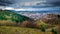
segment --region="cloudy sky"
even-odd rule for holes
[[[53,8],[53,7],[56,7],[60,9],[60,0],[0,0],[0,10],[2,8],[2,9],[5,8],[5,9],[13,9],[13,8],[20,9],[21,10],[20,8],[29,8],[29,9],[31,8],[32,9],[32,8],[37,8],[37,9],[40,9],[40,8],[47,8],[47,7],[49,8],[50,7]],[[22,10],[23,10],[23,9]]]

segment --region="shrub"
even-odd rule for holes
[[[41,31],[45,32],[46,26],[42,24],[41,27]]]
[[[53,29],[50,31],[54,34],[57,34],[57,32]]]
[[[46,28],[46,24],[42,21],[41,22],[41,31],[45,32]]]

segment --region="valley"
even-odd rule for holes
[[[31,18],[27,16],[13,12],[9,10],[0,10],[0,34],[55,34],[53,33],[59,34],[60,32],[59,25],[60,27],[60,15],[54,14],[44,14],[46,15],[41,14],[39,15],[37,13],[37,17],[38,16],[40,16],[40,17],[39,18],[35,20],[35,18]],[[41,16],[40,15],[42,15],[44,16]]]

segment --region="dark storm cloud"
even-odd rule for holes
[[[13,2],[12,0],[11,0],[0,0],[0,6],[7,6],[14,3]]]
[[[53,6],[60,6],[60,2],[55,2],[51,4],[55,5]]]
[[[60,6],[60,0],[47,0],[46,4],[49,4],[53,6]]]
[[[60,6],[60,0],[46,0],[46,2],[44,2],[40,3],[40,2],[35,5],[37,5],[42,6],[40,5],[45,6],[52,6],[50,7],[55,6]]]
[[[32,7],[30,8],[36,8],[47,7],[60,6],[60,0],[0,0],[0,6],[10,6],[11,7],[18,8],[23,7],[28,8]],[[11,4],[12,4],[12,5],[11,6]]]

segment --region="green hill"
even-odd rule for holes
[[[0,10],[0,24],[4,23],[3,24],[3,25],[7,25],[12,24],[13,26],[15,22],[16,24],[15,25],[20,23],[21,25],[22,22],[28,20],[26,21],[31,21],[31,23],[33,19],[30,18],[25,16],[21,15],[9,10]],[[8,24],[8,22],[9,22],[9,23]]]
[[[29,18],[25,16],[18,14],[8,10],[0,10],[0,20],[9,20],[14,21],[21,22],[25,20],[29,20]]]

